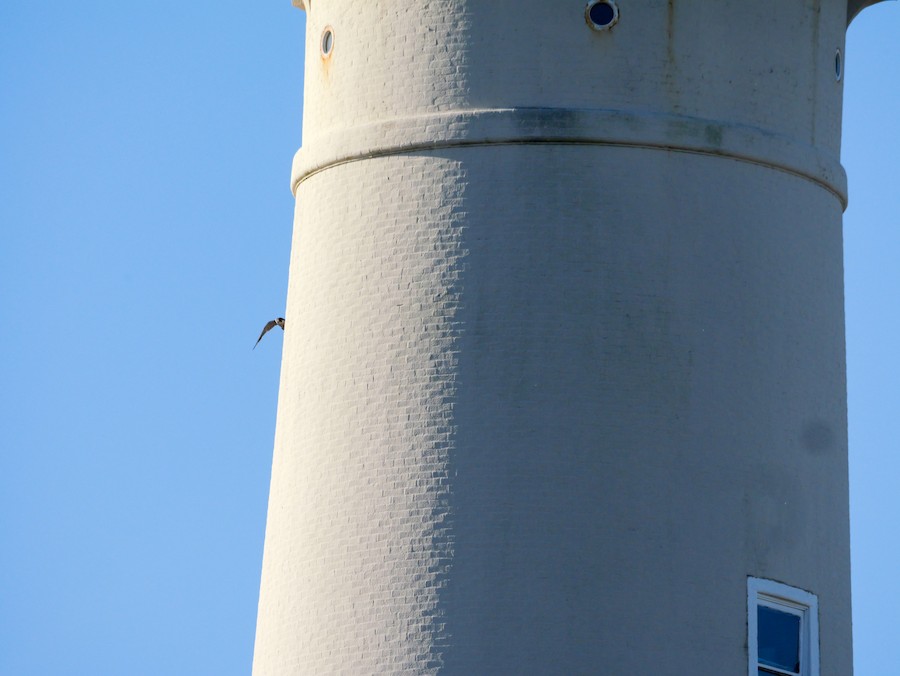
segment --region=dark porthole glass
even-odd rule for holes
[[[619,17],[618,9],[614,0],[590,0],[585,9],[585,21],[591,28],[597,31],[602,31],[609,30],[617,21]]]
[[[333,30],[329,27],[323,33],[321,44],[321,49],[322,55],[326,57],[329,56],[333,48],[334,38]]]
[[[835,55],[834,61],[835,71],[835,77],[837,81],[840,81],[842,77],[842,57],[841,50],[837,49]]]
[[[758,662],[761,667],[770,666],[794,674],[800,674],[800,639],[801,617],[795,614],[781,611],[765,606],[760,605],[757,609],[758,613],[757,621],[758,641]],[[760,673],[774,673],[760,668]]]
[[[615,11],[609,3],[605,2],[598,2],[589,7],[589,18],[596,26],[606,26],[610,24],[615,17]]]

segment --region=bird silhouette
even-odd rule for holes
[[[258,339],[254,345],[253,350],[257,346],[265,334],[276,326],[278,326],[284,330],[285,323],[285,319],[282,317],[278,317],[278,318],[268,321],[260,334]]]

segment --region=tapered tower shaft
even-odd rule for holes
[[[841,221],[847,186],[839,161],[845,0],[790,2],[620,0],[592,12],[581,2],[454,0],[376,2],[308,0],[303,146],[294,160],[292,184],[297,199],[279,405],[254,664],[255,676],[334,673],[561,674],[755,674],[757,613],[753,580],[771,581],[813,594],[818,666],[822,675],[845,676],[852,671]]]

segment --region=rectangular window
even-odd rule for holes
[[[770,580],[748,577],[748,620],[749,676],[819,676],[818,633],[818,612],[817,597],[812,593]]]

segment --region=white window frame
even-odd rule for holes
[[[758,606],[763,606],[800,616],[800,676],[820,676],[819,656],[818,605],[816,594],[771,580],[760,578],[748,577],[747,587],[749,676],[758,676],[758,671],[761,666],[778,674],[790,675],[794,673],[758,664]]]

